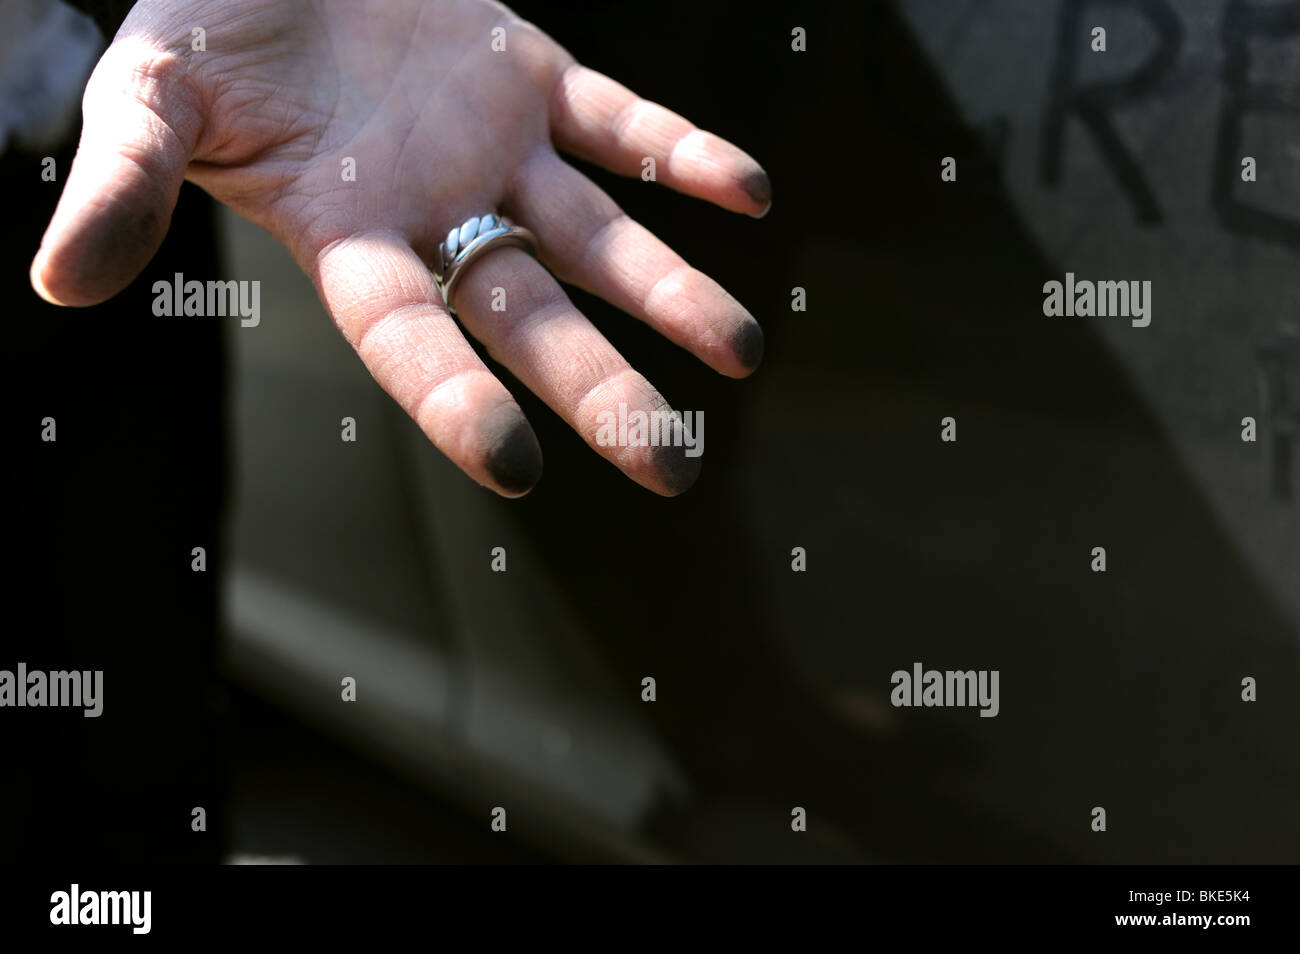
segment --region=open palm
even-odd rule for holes
[[[82,139],[67,184],[32,267],[33,286],[55,304],[89,305],[116,294],[143,269],[163,240],[182,180],[191,180],[283,243],[314,282],[326,309],[376,379],[447,456],[478,482],[508,496],[526,492],[541,474],[541,450],[517,403],[466,342],[427,269],[447,231],[471,216],[498,211],[536,233],[540,263],[519,248],[496,249],[467,269],[454,299],[462,327],[605,456],[640,484],[662,494],[678,493],[693,482],[700,462],[677,447],[604,446],[596,439],[601,412],[664,410],[667,403],[571,304],[554,277],[582,287],[653,327],[724,374],[740,378],[757,366],[763,347],[758,325],[737,301],[619,210],[614,201],[556,154],[559,149],[635,176],[653,159],[658,182],[732,210],[760,216],[770,203],[767,177],[746,153],[575,62],[559,45],[500,5],[483,0],[324,2],[301,0],[142,0],[132,11],[86,86]],[[206,49],[191,48],[198,28]]]

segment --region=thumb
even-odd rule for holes
[[[113,43],[93,71],[83,98],[83,127],[78,149],[59,202],[30,270],[31,284],[43,298],[55,304],[81,306],[99,303],[125,288],[153,257],[167,232],[185,172],[203,127],[201,100],[180,56],[154,47],[137,35]]]

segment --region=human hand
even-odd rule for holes
[[[132,10],[86,86],[82,138],[68,181],[30,272],[35,289],[54,304],[89,305],[113,296],[142,271],[163,240],[182,180],[189,179],[282,242],[314,282],[325,308],[372,374],[447,456],[476,481],[510,497],[527,492],[541,475],[541,448],[517,403],[466,342],[427,268],[448,230],[473,215],[498,211],[537,235],[540,263],[519,248],[494,249],[466,269],[454,299],[462,326],[602,454],[640,484],[662,494],[676,494],[694,482],[700,462],[674,447],[600,446],[596,420],[601,411],[666,409],[666,401],[575,308],[552,275],[600,296],[731,377],[744,377],[759,363],[763,338],[757,324],[738,302],[621,211],[607,195],[557,155],[558,148],[628,176],[641,174],[643,157],[653,158],[660,183],[733,211],[762,215],[771,191],[762,169],[741,150],[577,63],[553,41],[503,7],[483,0],[324,2],[304,0],[142,0]],[[506,289],[506,311],[491,310],[492,289]],[[205,30],[206,51],[190,49],[194,27]],[[355,159],[355,182],[341,175],[343,157]],[[496,27],[505,28],[506,51],[491,48]]]

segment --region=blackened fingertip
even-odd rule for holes
[[[675,496],[690,488],[698,478],[702,468],[702,460],[699,455],[689,456],[687,447],[665,444],[658,447],[655,459],[661,478],[669,496]]]
[[[491,479],[507,494],[518,496],[531,490],[541,477],[543,465],[540,446],[533,431],[516,405],[508,404],[499,408],[486,418],[482,426],[483,441],[486,447],[486,466]]]
[[[768,176],[763,170],[759,169],[745,175],[741,181],[741,186],[749,197],[763,207],[763,211],[757,217],[765,216],[770,208],[772,200],[772,186]]]
[[[739,325],[733,337],[731,344],[737,360],[747,371],[755,370],[761,361],[764,352],[765,340],[764,335],[758,323],[750,318]]]

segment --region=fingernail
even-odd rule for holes
[[[510,496],[521,496],[533,488],[540,478],[543,466],[541,450],[534,433],[516,404],[505,404],[487,416],[482,425],[482,435],[487,448],[486,465],[491,479]]]

